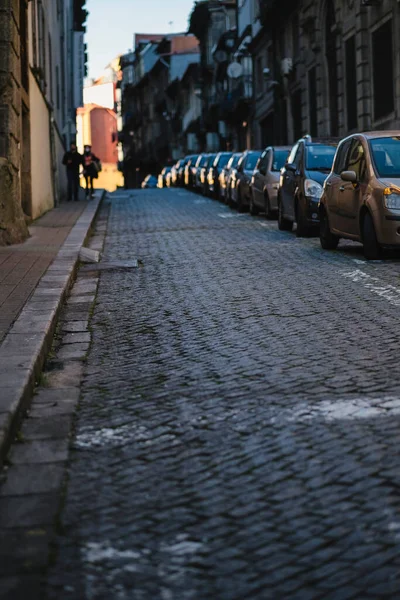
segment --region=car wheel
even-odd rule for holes
[[[250,197],[249,206],[249,210],[251,215],[255,216],[259,214],[259,208],[254,204],[254,200],[253,193],[254,192],[250,191]]]
[[[283,210],[282,203],[280,198],[278,198],[278,226],[279,230],[284,231],[292,231],[293,227],[293,222],[286,219],[283,215]]]
[[[382,249],[377,239],[376,233],[372,217],[368,212],[363,219],[362,230],[364,250],[364,255],[367,260],[379,260],[382,255]]]
[[[237,208],[238,212],[242,213],[245,211],[245,207],[243,203],[243,200],[241,191],[240,186],[237,189]]]
[[[266,219],[271,220],[276,218],[276,213],[273,212],[271,208],[270,203],[269,197],[267,192],[265,192],[265,208],[264,210]]]
[[[320,214],[320,243],[322,248],[326,250],[334,250],[337,248],[340,238],[331,232],[330,229],[328,216],[325,209],[321,207]]]
[[[310,233],[310,229],[306,221],[305,216],[302,210],[301,206],[299,202],[297,202],[296,209],[296,224],[297,222],[296,235],[298,237],[305,237],[309,235]]]

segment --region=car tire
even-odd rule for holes
[[[243,202],[242,195],[240,188],[240,186],[238,186],[237,191],[237,209],[239,213],[243,213],[245,209]]]
[[[296,225],[297,223],[296,232],[296,236],[299,237],[307,237],[310,233],[310,228],[307,223],[299,202],[299,200],[296,204]]]
[[[249,211],[252,216],[255,216],[259,214],[259,209],[254,203],[253,193],[251,190],[250,192]]]
[[[340,238],[336,235],[331,232],[330,229],[328,216],[325,209],[323,207],[320,211],[320,243],[322,248],[326,250],[334,250],[337,248]]]
[[[382,248],[378,242],[374,225],[372,217],[370,213],[366,213],[363,220],[362,225],[362,235],[364,251],[364,255],[367,260],[379,260],[382,256]]]
[[[293,227],[293,222],[283,217],[283,209],[281,200],[278,197],[278,226],[279,230],[284,231],[292,231]]]
[[[266,191],[264,195],[265,197],[265,208],[264,210],[266,219],[269,220],[276,219],[276,213],[273,211],[272,210],[270,204],[269,196],[267,192]]]

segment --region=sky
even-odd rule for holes
[[[88,45],[89,61],[89,78],[96,78],[100,76],[105,68],[113,58],[133,48],[133,33],[165,33],[187,31],[188,17],[194,4],[194,0],[87,0],[86,7],[90,14],[87,21],[87,28],[86,41]]]

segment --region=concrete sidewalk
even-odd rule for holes
[[[35,381],[40,373],[47,353],[50,347],[59,311],[73,279],[78,262],[79,252],[89,232],[104,193],[98,190],[93,201],[63,204],[40,219],[30,227],[31,238],[21,245],[0,249],[0,456],[0,463],[4,460],[7,450],[15,432],[22,414],[29,404]]]
[[[72,228],[87,206],[87,202],[70,202],[63,204],[49,212],[29,227],[31,236],[25,243],[9,247],[0,247],[0,342],[1,342],[33,292],[41,278],[57,254]]]

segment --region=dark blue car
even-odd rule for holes
[[[305,136],[294,145],[285,165],[281,170],[278,194],[278,225],[280,230],[291,231],[295,222],[297,226],[296,234],[300,237],[308,235],[314,231],[318,231],[319,221],[318,203],[322,193],[323,185],[331,170],[338,141],[313,141],[310,136]]]

